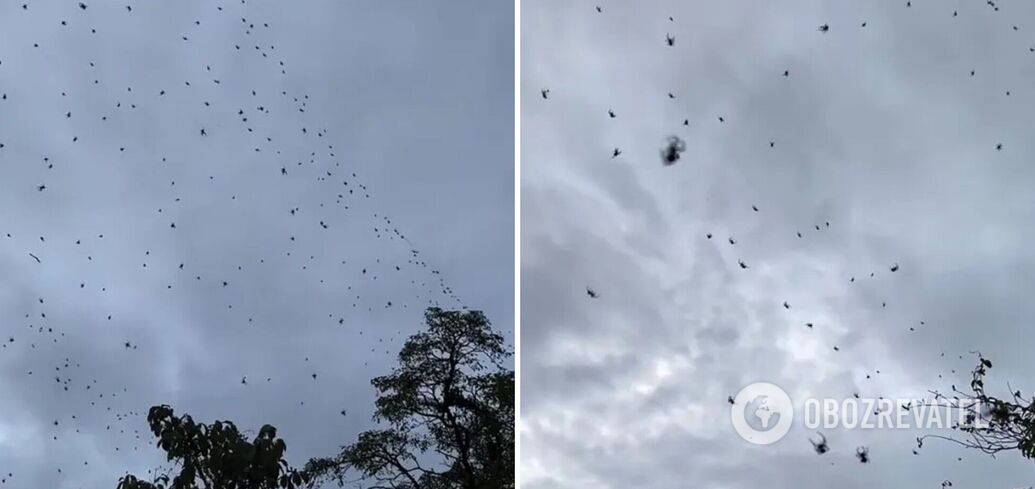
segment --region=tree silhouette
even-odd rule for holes
[[[428,308],[425,314],[427,330],[409,338],[399,354],[399,365],[390,374],[371,380],[379,396],[376,402],[375,420],[388,425],[383,429],[366,431],[334,457],[314,459],[307,464],[304,472],[312,478],[311,485],[332,481],[344,486],[349,470],[359,473],[356,482],[371,489],[502,489],[514,487],[514,373],[503,365],[512,354],[505,346],[503,337],[492,330],[489,322],[481,311],[445,311],[439,308]]]
[[[447,311],[431,307],[424,312],[428,329],[409,338],[399,354],[399,365],[388,375],[371,380],[378,393],[374,420],[388,425],[383,429],[366,431],[334,457],[311,459],[301,471],[292,468],[284,459],[287,444],[276,436],[276,428],[265,424],[251,442],[230,421],[216,421],[210,425],[194,422],[190,415],[176,416],[172,408],[165,405],[151,407],[147,420],[160,448],[179,472],[175,476],[157,475],[149,482],[128,474],[120,479],[117,489],[295,489],[335,482],[344,486],[349,470],[359,474],[354,482],[372,489],[505,489],[514,487],[514,373],[503,364],[512,355],[501,336],[492,330],[489,322],[481,311]]]
[[[302,487],[309,481],[304,474],[292,469],[283,458],[286,448],[285,441],[276,437],[276,429],[269,425],[263,426],[256,437],[249,442],[230,421],[217,421],[209,425],[195,422],[188,414],[178,418],[170,406],[153,406],[149,411],[148,420],[152,433],[158,440],[157,445],[178,468],[179,474],[171,478],[167,475],[158,475],[150,483],[129,474],[120,479],[117,489],[293,489]]]
[[[962,391],[953,386],[951,398],[938,392],[933,392],[939,402],[964,411],[964,421],[954,426],[955,430],[967,436],[961,438],[937,435],[929,435],[918,438],[917,442],[921,445],[926,438],[933,438],[947,440],[968,448],[976,449],[991,455],[1001,452],[1017,450],[1024,458],[1035,459],[1035,397],[1025,398],[1019,390],[1015,390],[1006,397],[1001,398],[988,393],[985,387],[985,380],[988,370],[992,368],[992,362],[978,354],[978,364],[972,371],[972,378],[969,391]]]

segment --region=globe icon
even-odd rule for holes
[[[746,406],[744,412],[745,422],[754,430],[758,432],[766,432],[776,427],[779,423],[781,415],[778,407],[771,406],[768,395],[758,395],[751,400]]]
[[[790,397],[777,385],[766,382],[755,382],[744,387],[730,401],[730,418],[733,428],[742,439],[757,445],[767,445],[777,442],[787,434],[793,422],[794,408]]]

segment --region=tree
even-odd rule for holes
[[[966,435],[963,439],[936,435],[929,435],[917,439],[920,446],[927,437],[948,440],[968,448],[976,449],[993,456],[999,452],[1017,450],[1024,458],[1035,459],[1035,397],[1025,398],[1020,391],[1013,391],[1006,397],[1001,398],[988,393],[985,387],[985,380],[988,370],[992,368],[992,362],[978,354],[978,364],[972,371],[972,378],[969,391],[962,391],[953,386],[953,394],[951,399],[937,392],[933,392],[938,400],[964,412],[964,421],[953,428]]]
[[[424,313],[428,329],[409,338],[399,354],[399,365],[388,375],[371,380],[379,396],[376,402],[375,420],[386,425],[383,429],[366,431],[334,457],[311,459],[301,471],[292,468],[285,460],[286,444],[276,436],[276,428],[265,424],[251,442],[230,421],[217,421],[209,425],[194,422],[190,415],[176,416],[171,406],[152,406],[147,419],[158,444],[179,472],[176,476],[158,475],[148,482],[129,474],[120,479],[117,489],[293,489],[318,486],[332,481],[344,486],[349,470],[359,474],[358,482],[372,489],[505,489],[514,487],[514,373],[503,364],[512,355],[484,315],[477,311],[445,311],[432,307]]]
[[[219,420],[209,425],[194,422],[188,414],[178,418],[170,406],[153,406],[149,411],[148,420],[152,433],[158,439],[157,446],[167,453],[167,460],[174,461],[180,473],[172,478],[167,475],[158,475],[150,483],[129,474],[120,479],[117,489],[293,489],[303,487],[308,481],[306,475],[291,468],[283,457],[286,450],[286,442],[276,437],[276,428],[267,424],[250,443],[232,422]]]
[[[360,434],[357,441],[344,447],[337,456],[310,460],[304,471],[315,485],[332,480],[344,486],[348,470],[358,471],[359,481],[371,489],[497,489],[514,487],[514,373],[503,365],[512,354],[505,346],[503,337],[492,330],[484,314],[478,311],[446,311],[430,307],[425,314],[427,330],[410,337],[399,354],[399,366],[388,375],[370,381],[378,393],[374,420],[388,426]]]

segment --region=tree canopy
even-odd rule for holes
[[[300,470],[291,467],[284,457],[287,447],[273,426],[264,425],[250,442],[232,422],[196,423],[189,415],[177,416],[170,406],[154,406],[149,411],[148,422],[160,448],[174,464],[176,475],[156,475],[150,482],[129,474],[120,479],[117,489],[289,489],[351,483],[370,489],[501,489],[514,488],[514,372],[504,364],[512,355],[501,335],[493,331],[487,317],[480,311],[446,311],[436,307],[425,311],[426,330],[409,337],[398,356],[399,365],[390,373],[370,381],[377,393],[374,419],[381,427],[364,432],[334,456],[312,459]]]
[[[180,472],[173,477],[159,475],[149,482],[132,475],[123,476],[116,489],[296,489],[308,481],[305,475],[291,468],[283,458],[287,448],[284,441],[276,436],[276,427],[264,425],[252,441],[248,441],[231,421],[217,421],[211,424],[197,423],[188,415],[176,416],[171,406],[153,406],[149,411],[148,420],[152,432],[158,440],[157,446],[167,454],[167,460],[175,463]]]
[[[332,479],[343,485],[350,470],[372,488],[403,489],[482,489],[514,487],[514,373],[503,365],[512,354],[505,346],[503,337],[493,331],[484,314],[478,311],[447,311],[430,307],[425,314],[427,330],[409,338],[399,355],[399,365],[389,374],[370,381],[378,392],[375,419],[386,427],[361,433],[355,443],[344,446],[338,456],[311,460],[304,469],[316,481]]]

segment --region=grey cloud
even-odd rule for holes
[[[268,422],[279,428],[293,462],[332,453],[371,425],[374,394],[368,379],[388,372],[403,340],[421,327],[423,308],[432,303],[480,308],[507,337],[513,329],[513,5],[467,1],[441,5],[407,2],[355,5],[323,0],[307,5],[202,1],[155,4],[92,2],[84,12],[71,2],[0,5],[0,127],[0,252],[0,325],[15,340],[0,351],[5,392],[0,401],[0,471],[14,487],[113,487],[125,470],[142,473],[162,463],[143,418],[149,405],[167,403],[199,420],[230,419],[249,430]]]
[[[935,487],[946,478],[960,487],[1017,487],[1030,485],[1030,464],[1011,454],[993,460],[944,444],[927,444],[919,457],[911,454],[915,431],[831,433],[834,453],[816,457],[799,426],[773,448],[749,447],[729,429],[727,397],[749,382],[769,379],[794,396],[925,395],[926,389],[966,383],[975,348],[997,361],[992,375],[997,386],[1030,384],[1028,273],[1032,267],[1030,219],[1035,207],[1030,191],[1029,90],[1025,86],[1030,26],[1010,27],[1033,13],[1023,3],[1002,4],[998,14],[981,2],[952,4],[929,2],[836,5],[751,1],[705,5],[660,1],[600,4],[524,2],[522,42],[522,468],[527,487],[889,487],[913,483]],[[674,167],[659,165],[656,153],[669,133],[687,140],[687,150]],[[873,462],[862,466],[852,456],[857,445],[870,445]],[[601,294],[597,301],[584,296],[586,285]],[[594,420],[596,429],[571,421],[583,417]],[[674,47],[664,45],[666,32],[677,37]],[[624,154],[611,160],[614,146]]]

